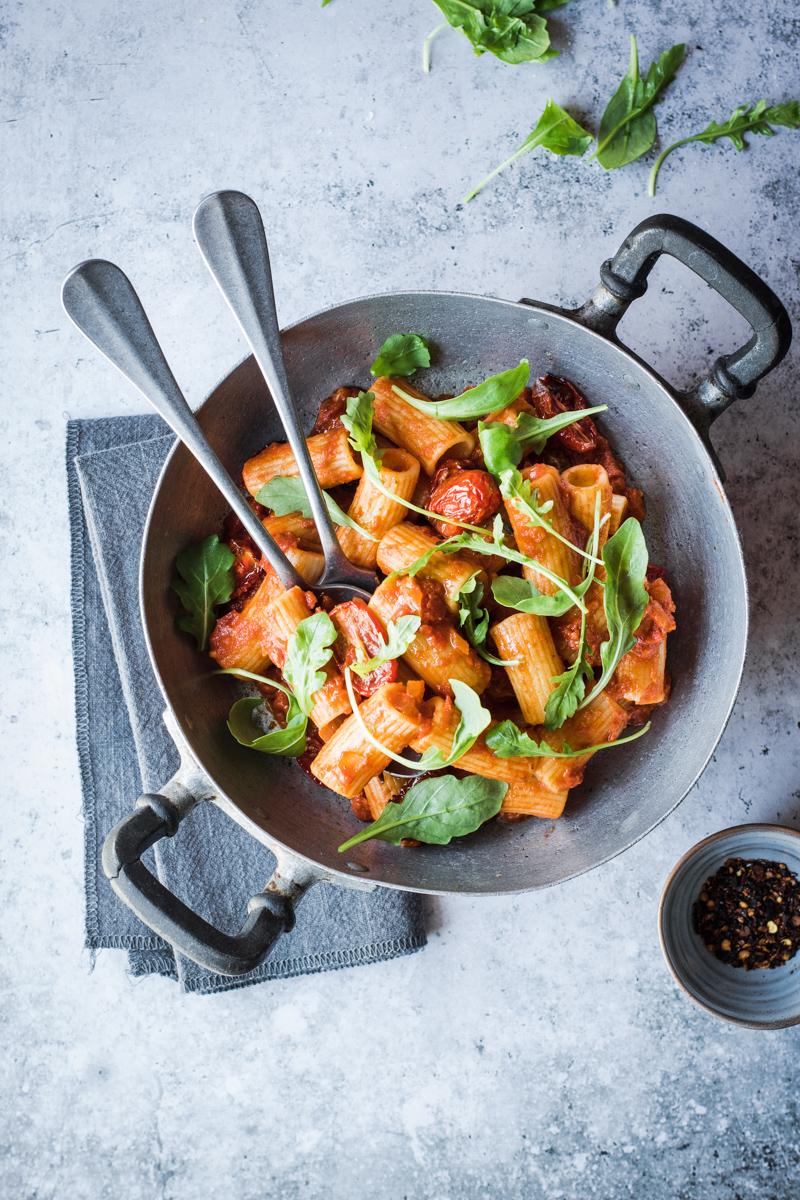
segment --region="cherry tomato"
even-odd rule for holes
[[[479,469],[465,469],[456,463],[448,463],[436,473],[428,507],[431,511],[439,513],[444,517],[474,525],[481,525],[500,510],[502,500],[499,489],[489,473]],[[445,538],[458,534],[461,529],[445,520],[434,522],[438,531]]]
[[[342,669],[350,665],[359,658],[364,659],[375,657],[385,646],[385,638],[381,625],[362,599],[354,599],[335,606],[330,612],[330,616],[339,634],[334,650],[337,661]],[[394,681],[397,677],[397,661],[393,660],[383,664],[363,678],[354,673],[351,677],[354,689],[360,696],[370,696],[385,683]]]

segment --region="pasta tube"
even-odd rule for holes
[[[353,713],[339,726],[310,765],[311,772],[325,787],[347,798],[354,798],[378,775],[389,765],[391,759],[380,751],[365,738],[359,719]],[[399,752],[407,746],[420,728],[422,721],[418,704],[400,683],[387,683],[359,706],[359,714],[363,722],[375,738],[390,751]]]
[[[612,510],[612,491],[608,476],[604,467],[592,464],[582,464],[568,468],[562,473],[561,480],[567,494],[570,511],[577,523],[588,533],[593,529],[597,494],[601,496],[600,511],[600,518],[610,515]],[[601,526],[599,543],[601,548],[608,536],[609,520]]]
[[[326,432],[314,435],[306,439],[313,466],[321,487],[328,488],[360,479],[363,467],[355,460],[350,447],[346,430],[341,427]],[[245,462],[242,472],[244,486],[254,497],[262,486],[277,476],[298,476],[299,470],[290,447],[284,443],[273,443]]]
[[[377,549],[377,564],[386,575],[405,570],[440,540],[428,527],[404,522],[397,525],[382,538]],[[459,591],[468,580],[477,574],[485,581],[485,574],[472,562],[456,555],[434,554],[426,565],[419,572],[419,577],[436,580],[441,583],[444,589],[446,603],[451,611],[457,612],[459,607],[457,596]]]
[[[617,740],[628,722],[628,713],[606,690],[602,692],[589,704],[565,722],[559,730],[546,733],[546,741],[556,749],[560,749],[567,745],[573,750]],[[575,786],[582,781],[586,765],[592,755],[571,758],[550,758],[538,759],[537,777],[544,786],[554,791]]]
[[[403,505],[390,499],[373,484],[366,474],[361,477],[348,512],[349,516],[378,540],[403,520],[407,512]],[[414,492],[420,472],[419,461],[405,450],[390,449],[383,452],[379,470],[380,479],[385,489],[403,499],[410,500]],[[378,542],[369,540],[350,527],[341,527],[337,532],[338,539],[347,558],[358,566],[370,569],[376,567]]]
[[[375,380],[369,389],[374,397],[374,427],[393,442],[411,452],[421,463],[428,475],[432,475],[439,461],[447,451],[451,451],[465,458],[474,450],[476,442],[474,435],[458,422],[439,419],[420,412],[392,391],[395,383],[408,393],[423,400],[428,398],[409,385],[407,381],[382,377]]]
[[[533,524],[510,500],[505,500],[505,506],[518,548],[573,586],[581,579],[580,559],[575,551],[541,527]],[[538,495],[540,503],[550,502],[553,506],[545,515],[546,519],[560,535],[571,542],[575,541],[575,531],[557,470],[545,464],[536,464],[521,473]],[[553,595],[558,591],[558,585],[532,567],[523,566],[523,575],[544,594]]]
[[[542,617],[526,613],[515,613],[491,627],[490,632],[501,658],[505,660],[521,659],[518,665],[506,665],[506,670],[525,720],[528,724],[537,725],[543,723],[546,700],[554,688],[553,678],[563,671],[563,664],[556,650],[547,620]]]

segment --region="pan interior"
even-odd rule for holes
[[[220,790],[226,809],[263,840],[278,842],[322,867],[379,883],[418,890],[493,893],[547,886],[589,869],[628,846],[654,826],[681,799],[705,765],[723,729],[738,685],[746,635],[746,592],[737,536],[727,501],[698,436],[656,376],[619,347],[557,315],[535,307],[461,295],[409,293],[354,301],[305,320],[283,334],[289,378],[308,429],[321,400],[342,383],[366,386],[375,349],[393,332],[418,330],[433,342],[435,369],[425,373],[423,386],[433,393],[459,390],[528,356],[534,376],[549,372],[568,376],[585,391],[591,403],[609,405],[601,423],[626,466],[630,479],[645,490],[648,513],[645,530],[652,561],[667,568],[677,603],[678,630],[669,641],[669,669],[674,683],[671,703],[655,713],[652,731],[634,745],[595,757],[584,785],[572,792],[565,817],[554,824],[536,819],[509,826],[495,822],[449,846],[408,850],[376,841],[360,846],[343,862],[335,847],[359,828],[348,803],[308,779],[292,761],[260,755],[235,744],[224,723],[236,691],[235,682],[211,675],[212,665],[176,627],[169,586],[176,554],[188,544],[217,530],[225,513],[223,502],[189,454],[179,446],[169,459],[154,499],[143,555],[142,598],[145,623],[162,689],[197,759]],[[256,365],[248,358],[217,387],[204,404],[199,415],[212,444],[235,476],[243,460],[282,435]]]

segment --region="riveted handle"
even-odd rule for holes
[[[791,345],[792,329],[786,310],[772,290],[745,263],[709,234],[680,217],[664,214],[645,219],[627,237],[613,258],[603,263],[600,271],[601,283],[584,306],[571,315],[583,324],[610,337],[630,305],[646,291],[648,276],[661,255],[668,255],[683,263],[723,297],[746,319],[752,330],[751,338],[733,353],[718,356],[708,376],[692,389],[676,397],[703,435],[713,420],[734,401],[752,396],[758,382],[782,360]]]
[[[280,936],[294,926],[294,906],[316,877],[310,872],[291,873],[278,867],[262,892],[250,898],[247,914],[238,932],[227,934],[214,927],[166,888],[141,861],[142,854],[161,839],[174,836],[182,820],[196,803],[189,797],[146,794],[138,800],[134,811],[115,826],[107,836],[102,851],[103,870],[115,892],[151,930],[172,944],[176,950],[211,971],[238,977],[251,972],[263,962]]]

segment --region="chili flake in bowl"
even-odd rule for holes
[[[711,1014],[753,1028],[779,1028],[800,1023],[800,870],[800,831],[776,825],[752,824],[726,829],[699,842],[680,859],[664,884],[659,911],[659,933],[664,957],[678,984],[698,1004]]]
[[[779,967],[792,958],[800,946],[800,881],[784,862],[731,858],[706,881],[693,907],[693,928],[703,939],[707,950],[732,966],[750,969]]]

